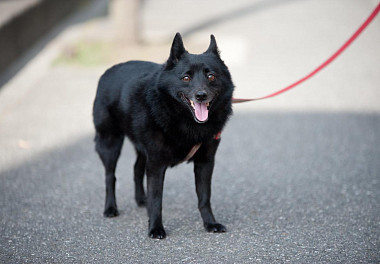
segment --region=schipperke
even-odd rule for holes
[[[187,158],[194,163],[194,169],[199,211],[203,220],[205,229],[210,232],[226,232],[226,227],[216,221],[213,215],[210,203],[212,176],[215,156],[220,140],[219,133],[223,128],[232,112],[231,101],[234,87],[228,69],[220,57],[215,38],[212,34],[210,44],[206,52],[197,55],[188,53],[184,47],[181,36],[178,32],[174,38],[168,60],[163,64],[141,61],[131,61],[113,66],[100,77],[93,109],[93,119],[96,130],[96,150],[105,168],[106,182],[106,196],[104,216],[113,217],[118,215],[115,194],[115,170],[125,135],[131,140],[136,151],[137,157],[134,167],[135,199],[139,206],[147,205],[149,220],[149,237],[161,239],[167,237],[162,222],[162,198],[164,177],[166,169],[176,165]],[[145,172],[147,176],[147,197],[144,190],[143,180]],[[195,146],[200,147],[193,157],[188,154]]]

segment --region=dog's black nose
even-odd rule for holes
[[[207,95],[206,91],[198,91],[195,96],[196,100],[201,101],[203,101],[207,99]]]

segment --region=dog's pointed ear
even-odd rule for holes
[[[180,34],[181,33],[176,33],[172,45],[169,58],[167,61],[166,65],[166,69],[170,69],[171,68],[178,62],[181,57],[186,51],[183,44],[182,38]]]
[[[212,53],[218,56],[219,56],[219,51],[217,45],[216,40],[214,36],[215,35],[210,35],[210,44],[206,52],[207,53]]]

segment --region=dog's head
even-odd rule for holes
[[[215,38],[212,34],[211,36],[210,45],[204,53],[200,54],[191,54],[186,51],[184,47],[181,36],[178,32],[173,41],[169,58],[164,66],[164,70],[160,79],[160,88],[173,99],[176,100],[178,107],[185,111],[188,117],[193,117],[197,123],[205,123],[212,116],[213,112],[222,107],[230,109],[233,87],[229,71],[220,57]],[[174,108],[173,111],[179,111]]]

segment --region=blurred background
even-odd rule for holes
[[[103,178],[101,165],[93,150],[92,106],[99,77],[108,68],[117,63],[137,59],[164,63],[168,57],[172,40],[176,32],[181,32],[187,50],[191,53],[202,53],[208,48],[210,33],[215,35],[223,59],[230,70],[235,86],[235,97],[260,97],[280,89],[307,75],[336,51],[364,21],[379,2],[375,0],[182,0],[0,0],[0,148],[1,262],[75,261],[96,260],[110,260],[98,250],[109,249],[111,258],[140,256],[139,249],[129,246],[127,251],[116,253],[107,243],[107,235],[115,247],[121,250],[125,248],[124,242],[134,240],[140,246],[157,250],[161,247],[145,240],[146,215],[134,207],[131,171],[134,157],[131,151],[122,152],[124,161],[118,169],[125,177],[120,177],[119,187],[122,222],[107,222],[101,218],[103,202]],[[318,259],[326,262],[373,263],[379,261],[379,180],[380,48],[380,20],[378,16],[352,45],[334,62],[311,79],[291,91],[272,99],[257,102],[234,105],[235,115],[227,126],[218,158],[214,204],[223,212],[222,220],[235,229],[223,236],[203,238],[192,190],[178,192],[192,184],[191,169],[186,165],[171,172],[182,176],[168,177],[168,198],[176,199],[180,204],[167,203],[166,212],[184,224],[187,231],[193,229],[193,222],[199,223],[197,236],[181,233],[181,228],[169,215],[167,221],[169,233],[177,247],[166,244],[167,249],[177,254],[175,260],[190,263],[216,263],[220,260],[213,255],[220,245],[219,257],[226,261],[287,261],[303,263]],[[183,205],[194,199],[191,211]],[[147,254],[144,264],[155,257]],[[197,243],[186,243],[186,235]],[[109,236],[114,227],[121,231]],[[246,233],[250,235],[249,242],[244,238]],[[203,253],[209,260],[200,259]]]
[[[34,58],[43,57],[46,52],[50,54],[49,68],[70,68],[78,66],[82,68],[106,68],[116,63],[132,59],[149,60],[157,62],[164,62],[168,55],[172,38],[176,32],[180,32],[184,37],[186,48],[193,53],[201,53],[207,48],[210,33],[216,36],[223,58],[230,69],[236,86],[235,96],[248,97],[265,95],[272,91],[280,89],[306,75],[340,47],[364,20],[376,3],[376,0],[356,1],[346,1],[271,0],[255,1],[250,0],[226,1],[180,1],[118,0],[70,1],[6,0],[1,2],[1,40],[0,59],[1,82],[3,86]],[[370,89],[379,83],[379,71],[377,63],[380,55],[376,45],[379,41],[378,21],[375,21],[361,37],[359,44],[355,43],[330,69],[318,75],[290,97],[286,96],[277,98],[275,103],[263,103],[249,104],[239,107],[280,108],[300,109],[311,108],[318,110],[358,110],[371,111],[380,107],[378,103],[379,93]],[[365,85],[367,89],[356,89]],[[35,67],[35,72],[42,71]]]

